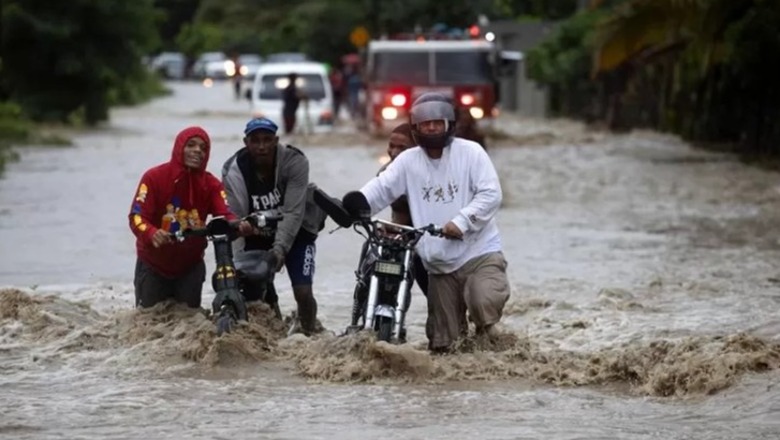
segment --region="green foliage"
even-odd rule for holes
[[[595,117],[595,100],[591,98],[598,93],[598,85],[590,80],[590,75],[594,45],[591,31],[603,17],[603,11],[583,11],[564,22],[546,41],[527,53],[527,73],[531,79],[549,86],[551,97],[551,112],[557,115],[565,115],[575,112],[589,119]]]
[[[215,25],[209,24],[193,23],[195,24],[184,24],[180,32],[176,38],[176,43],[180,51],[190,58],[194,58],[202,52],[217,51],[222,49],[223,33],[221,28]]]
[[[196,12],[201,0],[154,0],[154,4],[157,19],[156,21],[160,42],[159,46],[154,49],[168,50],[168,51],[177,49],[176,38],[184,25],[191,22],[194,18]]]
[[[493,0],[474,0],[466,2],[443,2],[431,0],[236,0],[228,2],[221,0],[201,0],[193,24],[183,26],[176,40],[178,49],[192,58],[207,50],[221,50],[227,53],[242,53],[251,52],[265,55],[278,52],[304,52],[314,59],[335,64],[343,54],[358,51],[349,41],[350,32],[357,26],[365,26],[375,38],[384,33],[411,32],[417,25],[427,28],[437,23],[444,23],[450,26],[465,27],[476,22],[479,12],[492,16],[495,10]]]
[[[553,1],[545,0],[495,0],[496,8],[503,14],[514,17],[535,17],[545,20],[559,20],[569,17],[574,14],[578,6],[578,0],[557,0]]]
[[[10,102],[0,102],[0,143],[11,141],[22,141],[28,138],[33,125],[23,117],[21,109],[17,104]]]
[[[138,0],[130,2],[122,0],[72,0],[65,2],[52,2],[45,0],[6,0],[2,12],[2,30],[3,86],[8,97],[19,104],[25,113],[35,120],[66,121],[72,112],[82,109],[86,123],[93,124],[108,118],[109,90],[128,88],[139,78],[143,69],[140,58],[158,43],[155,27],[155,16],[151,0]]]
[[[780,87],[780,34],[776,31],[780,18],[780,2],[764,0],[709,0],[614,0],[601,2],[600,9],[575,15],[560,26],[559,31],[527,55],[529,76],[550,88],[551,105],[553,112],[564,116],[604,120],[612,128],[623,128],[643,126],[672,131],[694,141],[721,144],[725,142],[740,145],[743,152],[780,155]]]
[[[10,148],[10,144],[24,141],[28,139],[32,128],[32,124],[22,116],[21,108],[16,104],[9,102],[0,102],[0,172],[1,174],[7,162],[14,160],[18,157]]]
[[[536,81],[552,85],[564,86],[569,82],[587,80],[591,69],[592,53],[594,49],[590,37],[590,32],[603,15],[599,11],[579,13],[565,22],[543,43],[530,51],[527,58],[529,76]]]

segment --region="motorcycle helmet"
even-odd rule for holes
[[[421,94],[413,103],[410,110],[410,123],[412,127],[412,132],[413,140],[421,147],[427,149],[440,149],[449,145],[454,137],[455,125],[456,120],[454,107],[448,98],[441,93],[433,92]],[[428,121],[433,121],[435,120],[443,120],[445,125],[445,132],[434,134],[425,134],[420,131],[419,124]]]

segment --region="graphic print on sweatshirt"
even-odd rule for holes
[[[435,203],[448,204],[453,202],[459,190],[459,185],[452,180],[450,180],[446,185],[428,183],[422,187],[422,196],[423,200],[429,203]]]
[[[162,216],[160,220],[160,229],[173,233],[183,230],[203,227],[203,222],[197,209],[193,208],[189,210],[182,209],[179,197],[173,197],[171,201],[166,204],[166,211]],[[133,205],[134,222],[142,233],[148,228],[141,217],[142,209],[142,204],[146,203],[146,199],[148,192],[148,187],[145,183],[141,183]]]
[[[174,233],[181,230],[193,229],[203,227],[203,222],[200,217],[198,210],[194,208],[189,210],[181,208],[180,198],[174,196],[170,203],[166,204],[166,211],[161,220],[161,229]]]
[[[283,198],[279,189],[276,187],[258,180],[256,187],[256,193],[250,194],[250,198],[253,212],[260,211],[277,209],[283,204]],[[247,249],[270,249],[274,241],[276,230],[276,226],[266,226],[259,229],[259,234],[246,238],[246,245]]]

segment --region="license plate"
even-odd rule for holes
[[[400,276],[402,272],[402,266],[400,263],[387,261],[377,261],[374,266],[374,272],[377,274],[387,275]]]

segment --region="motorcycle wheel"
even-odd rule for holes
[[[378,321],[376,325],[377,331],[377,338],[381,341],[390,342],[391,340],[393,328],[393,323],[392,319],[384,316],[377,317]]]
[[[224,333],[230,333],[233,325],[233,320],[229,314],[223,314],[218,317],[216,323],[216,327],[217,335],[220,336]]]

